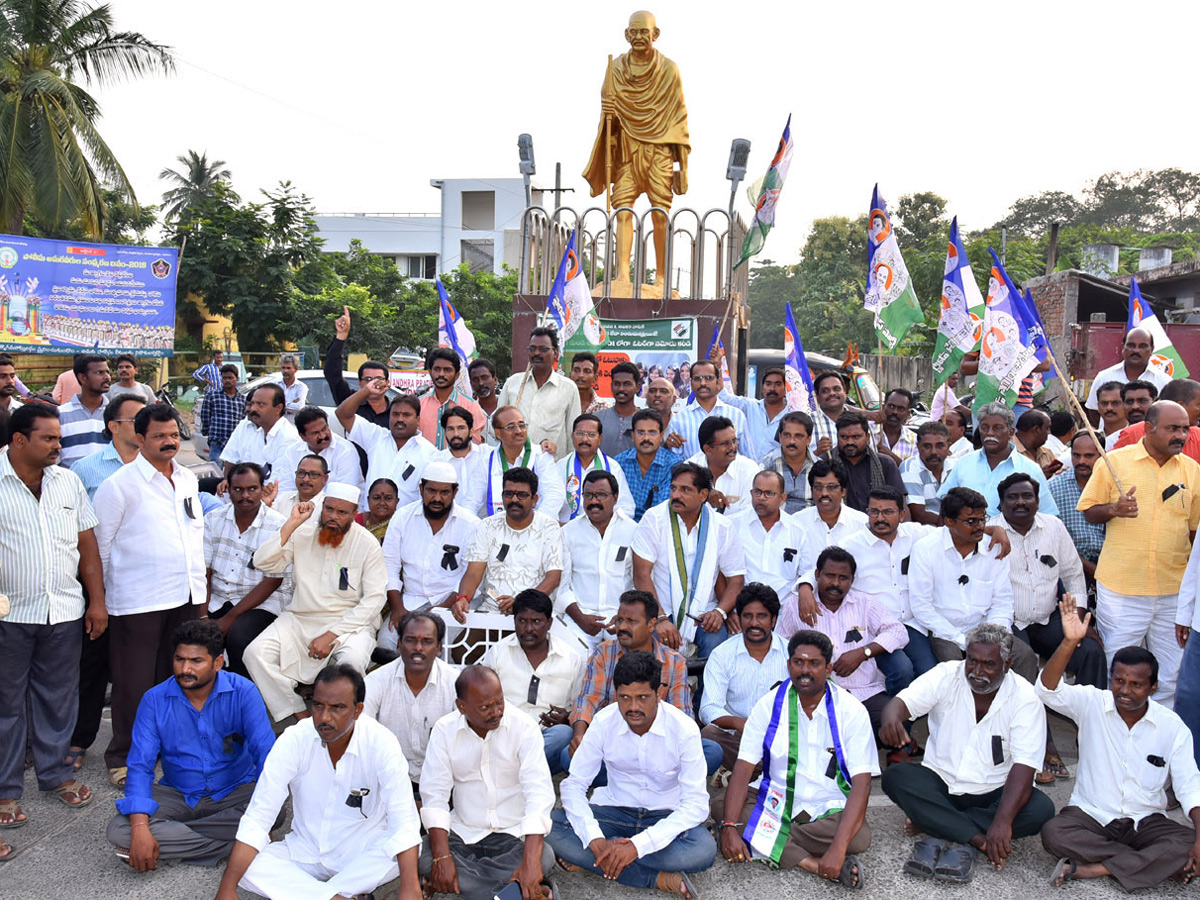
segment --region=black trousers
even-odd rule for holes
[[[101,722],[105,697],[110,679],[109,658],[109,634],[107,630],[97,639],[92,641],[85,632],[82,639],[79,674],[79,696],[77,722],[70,741],[70,746],[86,749],[94,742]],[[83,590],[86,605],[89,599],[86,586]]]
[[[1106,691],[1109,681],[1105,651],[1097,641],[1088,636],[1077,646],[1068,663],[1067,670],[1074,673],[1077,684],[1087,684]],[[1037,653],[1043,656],[1051,656],[1061,643],[1064,636],[1060,611],[1056,608],[1045,625],[1032,624],[1023,629],[1013,629],[1014,636],[1028,645]]]
[[[228,659],[228,670],[243,677],[251,678],[243,663],[244,652],[251,642],[269,626],[276,618],[275,614],[259,608],[255,608],[241,614],[226,633],[225,646]],[[209,618],[214,619],[224,618],[225,613],[221,611],[209,612]]]

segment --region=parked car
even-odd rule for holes
[[[805,356],[810,372],[814,377],[822,371],[833,370],[841,372],[850,384],[847,400],[853,405],[865,410],[876,410],[882,407],[882,393],[869,372],[864,368],[856,364],[844,365],[840,360],[818,353],[805,352]],[[751,371],[756,373],[757,377],[751,376],[755,384],[755,397],[761,399],[762,375],[768,368],[785,366],[785,355],[783,349],[750,349],[749,354],[749,366]]]

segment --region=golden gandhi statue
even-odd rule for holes
[[[633,13],[624,34],[631,50],[611,61],[601,93],[602,118],[589,162],[583,174],[594,197],[611,188],[612,207],[632,207],[637,197],[645,193],[652,205],[669,211],[673,194],[684,194],[687,189],[687,159],[690,148],[682,83],[677,65],[653,47],[660,34],[654,15],[646,10]],[[630,282],[629,264],[633,235],[632,213],[618,215],[614,282]],[[657,212],[652,215],[658,284],[670,284],[669,274],[662,270],[666,263],[667,216]]]

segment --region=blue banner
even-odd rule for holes
[[[174,351],[176,287],[178,256],[177,249],[86,243],[0,235],[0,351],[65,355],[90,349],[101,354],[128,352],[143,357],[170,357]]]

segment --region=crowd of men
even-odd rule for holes
[[[1146,334],[1135,328],[1086,403],[1101,433],[1067,413],[985,404],[973,414],[945,390],[940,417],[910,428],[917,397],[896,387],[875,412],[852,407],[840,371],[816,373],[817,410],[789,409],[783,371],[765,371],[761,401],[722,391],[719,361],[690,363],[691,396],[625,362],[611,367],[612,402],[596,396],[597,358],[579,353],[561,375],[557,332],[537,327],[528,342],[529,369],[499,383],[493,364],[435,348],[425,361],[433,386],[420,397],[392,392],[386,363],[364,362],[352,386],[341,371],[351,318],[343,314],[325,360],[335,411],[307,405],[295,357],[284,357],[279,379],[240,392],[237,369],[217,357],[195,374],[207,387],[199,421],[221,475],[203,482],[179,462],[180,416],[123,376],[115,392],[105,357],[80,355],[71,370],[79,392],[62,406],[16,401],[13,360],[0,356],[0,396],[11,437],[0,458],[0,798],[0,834],[27,821],[20,804],[27,744],[39,787],[76,809],[94,798],[75,774],[95,739],[110,681],[112,736],[103,753],[111,782],[124,790],[107,833],[118,857],[140,872],[169,859],[204,865],[227,861],[217,898],[234,900],[238,886],[272,898],[363,896],[398,877],[402,899],[438,891],[487,900],[515,881],[524,900],[553,897],[556,870],[582,871],[695,899],[691,875],[724,858],[798,869],[855,889],[867,882],[872,778],[902,811],[915,842],[904,870],[915,877],[966,883],[980,858],[1002,871],[1016,839],[1040,835],[1057,883],[1110,876],[1128,890],[1194,876],[1200,859],[1200,780],[1193,736],[1200,727],[1200,642],[1189,641],[1200,583],[1200,384],[1150,368]],[[1078,725],[1079,762],[1071,774],[1047,727],[1047,707]],[[1037,786],[1074,777],[1070,804],[1059,810]],[[290,794],[291,830],[272,843]],[[923,716],[929,724],[924,747],[911,728]],[[21,849],[0,840],[0,862]]]

